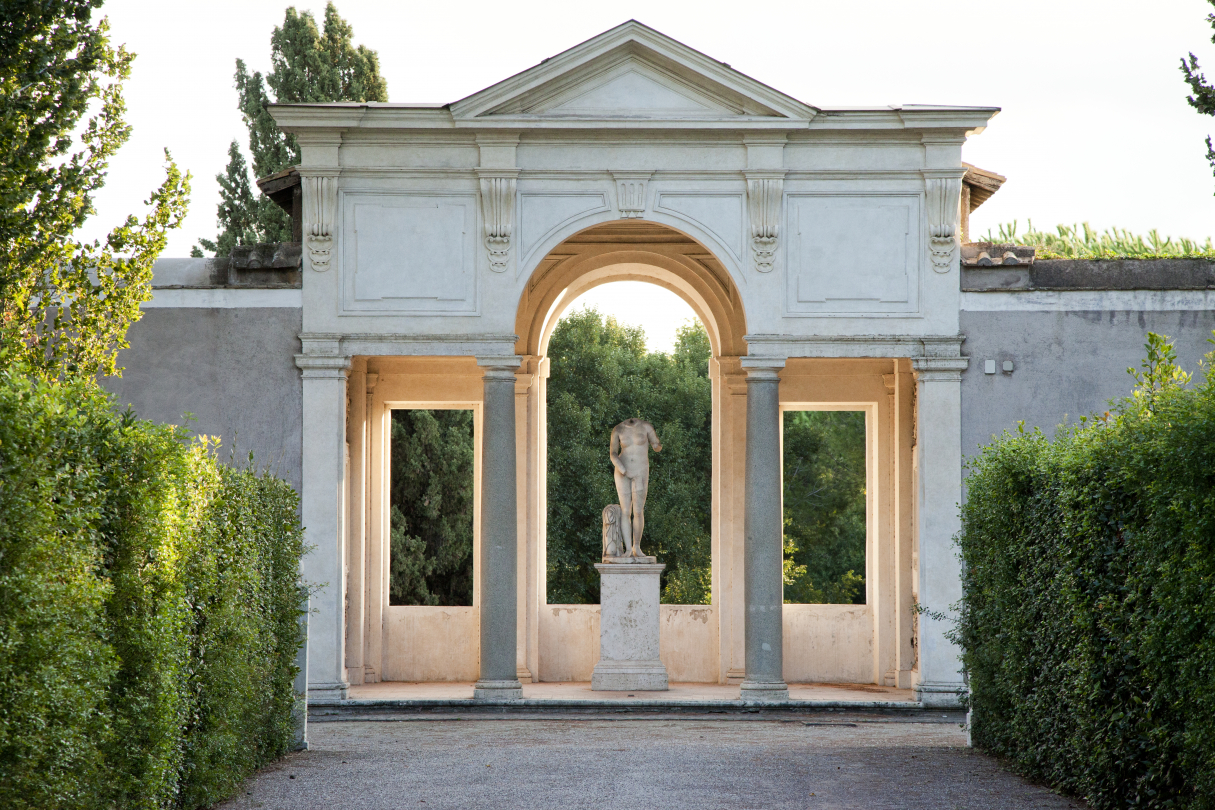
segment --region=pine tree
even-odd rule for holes
[[[1196,56],[1191,51],[1188,55],[1188,62],[1183,56],[1180,68],[1193,94],[1187,97],[1188,103],[1202,114],[1215,117],[1215,87],[1208,83],[1200,69]],[[1215,148],[1209,135],[1206,139],[1207,153],[1206,157],[1215,171]],[[1215,30],[1215,14],[1208,14],[1206,20]],[[1215,0],[1207,0],[1214,8]],[[1215,44],[1215,35],[1211,40]]]
[[[332,2],[325,9],[323,32],[318,30],[313,14],[288,7],[282,27],[276,27],[271,38],[271,72],[264,77],[258,72],[249,73],[244,62],[237,59],[235,81],[239,99],[238,105],[248,131],[253,177],[265,177],[299,162],[299,149],[295,137],[281,132],[267,110],[271,102],[267,85],[278,103],[350,102],[387,101],[386,83],[380,75],[377,53],[364,46],[353,46],[353,27],[339,16]],[[286,241],[292,237],[289,215],[267,198],[254,192],[248,166],[236,140],[229,146],[229,162],[225,172],[217,176],[222,192],[217,216],[221,231],[216,240],[199,239],[201,246],[219,256],[227,256],[234,245]],[[194,256],[202,256],[200,248],[194,248]]]

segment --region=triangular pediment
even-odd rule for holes
[[[816,109],[776,91],[645,26],[631,21],[500,83],[451,105],[452,116],[460,121],[507,124],[511,119],[530,122],[584,120],[620,120],[685,122],[802,122],[814,117]]]
[[[556,103],[539,104],[529,111],[536,114],[592,116],[601,115],[649,116],[658,115],[668,116],[738,114],[741,110],[731,109],[691,87],[684,87],[641,64],[632,61],[601,81],[583,83],[574,87],[572,92],[563,93]]]

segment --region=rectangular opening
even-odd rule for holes
[[[390,544],[389,605],[472,606],[474,582],[474,506],[475,490],[474,413],[471,409],[405,408],[391,410],[389,505],[390,509]]]
[[[848,410],[789,410],[782,411],[784,564],[784,600],[786,604],[866,604],[866,557],[868,500],[866,411]]]
[[[711,346],[707,332],[697,320],[679,328],[671,352],[648,351],[642,329],[622,324],[590,307],[568,313],[553,330],[548,349],[551,372],[546,384],[546,602],[551,605],[598,604],[600,578],[594,564],[602,560],[604,508],[621,502],[609,453],[613,430],[630,417],[651,422],[663,449],[648,452],[649,472],[641,550],[667,566],[661,577],[661,604],[711,605],[712,557],[712,384],[709,377]]]

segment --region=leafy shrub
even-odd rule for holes
[[[206,807],[231,794],[249,773],[293,748],[296,732],[292,716],[295,701],[296,653],[301,643],[299,564],[304,548],[298,517],[298,495],[287,483],[268,474],[258,475],[249,470],[219,467],[219,488],[210,504],[200,543],[187,571],[187,602],[193,609],[190,658],[190,709],[185,732],[180,807]]]
[[[109,580],[96,575],[102,559],[99,527],[105,508],[101,465],[90,449],[99,443],[97,426],[91,416],[106,406],[94,387],[84,384],[65,385],[53,396],[48,387],[10,372],[0,372],[0,571],[0,755],[0,806],[15,808],[87,807],[101,785],[102,751],[113,735],[106,697],[118,666],[108,636],[105,607],[112,590]]]
[[[1093,807],[1215,808],[1215,451],[1215,374],[1193,387],[1174,363],[1171,346],[1152,334],[1137,390],[1105,415],[1059,431],[1053,442],[1037,431],[1005,434],[972,463],[960,539],[964,568],[964,594],[959,635],[969,680],[973,739],[978,746],[1009,759],[1024,773],[1087,799]]]
[[[91,382],[45,382],[11,368],[0,371],[0,685],[0,805],[9,808],[192,808],[210,804],[228,794],[252,769],[290,748],[295,654],[300,642],[298,568],[302,540],[295,493],[281,480],[217,466],[204,443],[188,443],[182,431],[114,412],[110,399]]]

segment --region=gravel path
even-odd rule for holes
[[[791,720],[760,721],[677,719],[404,720],[314,723],[309,726],[310,750],[290,755],[251,779],[241,794],[219,807],[224,809],[269,808],[276,810],[379,810],[469,808],[480,810],[571,810],[578,808],[648,808],[710,810],[717,808],[907,810],[1084,808],[1084,803],[1061,797],[1005,771],[993,759],[965,747],[964,733],[955,722],[915,722],[813,716]]]

